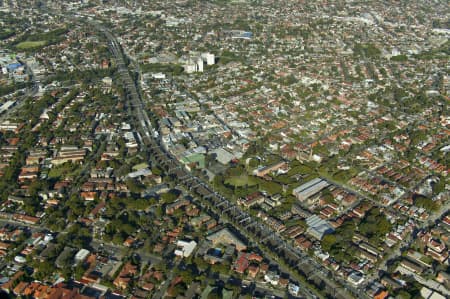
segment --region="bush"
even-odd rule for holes
[[[399,62],[404,62],[408,60],[408,57],[407,56],[402,54],[402,55],[393,56],[389,59],[392,61]]]

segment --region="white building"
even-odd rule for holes
[[[289,293],[294,296],[298,296],[300,289],[301,288],[297,285],[293,283],[289,283],[288,288]]]
[[[84,261],[88,256],[90,253],[90,251],[85,249],[80,249],[76,254],[74,258],[75,262],[75,264],[79,264],[79,263]]]
[[[20,255],[16,255],[18,256],[15,256],[14,261],[20,264],[22,264],[26,262],[26,258]]]
[[[356,272],[353,272],[348,276],[347,280],[356,286],[361,284],[364,280],[364,278],[362,274],[358,272],[354,271]]]
[[[268,282],[274,286],[276,286],[278,285],[280,276],[277,273],[273,272],[268,272],[264,277],[265,281]]]
[[[189,74],[192,73],[196,72],[197,68],[196,62],[195,64],[190,58],[184,66],[184,71]]]
[[[200,57],[198,57],[197,60],[197,72],[203,72],[204,67],[204,63],[202,58]]]
[[[215,55],[211,53],[202,53],[201,56],[204,61],[206,61],[206,64],[209,65],[214,65],[215,63]]]
[[[166,77],[167,76],[163,73],[159,72],[160,73],[154,73],[152,74],[152,78],[157,79],[165,79]]]
[[[195,52],[191,52],[191,56],[186,62],[184,66],[184,70],[186,73],[203,72],[204,70],[204,63],[206,62],[207,65],[214,65],[215,63],[215,55],[211,53],[203,53],[199,55],[199,54]]]
[[[111,87],[113,82],[111,77],[104,77],[102,80],[102,82],[105,86],[110,87]]]
[[[175,255],[182,257],[189,257],[192,253],[197,245],[198,244],[194,241],[186,242],[188,241],[183,241],[179,240],[178,242],[177,240],[177,246],[178,248],[174,251]]]

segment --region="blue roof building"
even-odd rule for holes
[[[20,63],[10,63],[12,64],[8,64],[6,67],[8,71],[8,72],[12,72],[21,67],[23,65]]]

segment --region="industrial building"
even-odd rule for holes
[[[316,178],[294,189],[292,194],[300,201],[304,201],[315,194],[319,192],[330,185],[328,182],[320,178]]]
[[[321,240],[326,234],[330,234],[334,232],[334,230],[332,226],[326,221],[322,219],[316,215],[314,215],[307,218],[306,222],[308,226],[307,233],[313,237],[319,240]]]

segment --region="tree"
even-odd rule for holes
[[[124,242],[125,238],[121,233],[117,233],[113,235],[112,242],[116,244],[122,244]]]
[[[181,282],[177,284],[169,289],[170,290],[169,294],[170,292],[171,297],[177,297],[182,294],[186,291],[186,287],[185,283]]]
[[[71,266],[70,268],[70,264],[69,262],[60,270],[61,272],[61,276],[65,278],[67,280],[69,280],[71,277],[72,279],[73,273]]]
[[[187,270],[183,271],[182,271],[178,274],[182,277],[183,281],[187,284],[190,284],[194,279],[196,275],[188,268]]]
[[[445,184],[446,186],[445,179],[439,178],[441,179],[437,180],[433,185],[432,183],[433,191],[436,194],[443,192],[445,189]]]
[[[413,196],[414,202],[415,205],[419,207],[424,208],[430,211],[435,211],[439,208],[438,204],[434,201],[424,196],[416,194],[416,195]]]
[[[72,195],[68,201],[66,203],[66,207],[68,207],[72,213],[69,218],[70,218],[73,220],[77,219],[79,216],[83,215],[84,210],[84,205],[80,198],[76,195]]]
[[[45,190],[48,188],[48,184],[47,181],[43,180],[36,180],[30,183],[28,190],[30,197],[36,197],[38,196],[38,192],[41,191]]]
[[[217,287],[215,288],[208,294],[207,298],[210,299],[218,299],[222,298],[222,291]]]
[[[156,166],[152,167],[152,170],[151,170],[154,175],[156,175],[161,176],[163,173],[162,169],[160,167]]]
[[[36,266],[37,270],[34,275],[36,279],[42,281],[47,277],[53,273],[54,269],[54,265],[52,264],[48,261],[43,261],[45,262],[39,262]]]
[[[80,280],[87,269],[88,268],[86,263],[81,263],[77,265],[74,270],[74,276],[76,280]]]
[[[412,298],[410,294],[406,291],[404,290],[400,290],[398,293],[398,298],[404,299],[408,299]]]
[[[29,198],[25,201],[23,209],[27,215],[34,215],[40,210],[41,210],[40,202],[37,197],[31,197],[33,198]]]
[[[180,195],[180,191],[175,189],[171,189],[170,191],[165,193],[161,194],[160,199],[161,197],[162,202],[167,203],[171,203],[175,201],[179,196]]]
[[[282,189],[282,186],[279,184],[275,182],[271,181],[267,181],[263,179],[261,179],[258,185],[260,190],[266,191],[270,194],[273,195],[279,193],[281,193]]]
[[[334,244],[336,244],[337,240],[336,236],[334,234],[330,234],[324,236],[321,242],[322,248],[324,251],[329,252]]]
[[[404,62],[408,60],[408,57],[406,55],[402,54],[402,55],[393,56],[389,59],[392,61],[399,62]]]
[[[140,193],[143,189],[144,191],[145,186],[139,182],[135,179],[130,179],[132,178],[128,179],[127,179],[125,183],[126,183],[128,189],[133,193]]]
[[[378,208],[373,208],[368,212],[366,216],[360,224],[358,228],[361,233],[370,239],[375,242],[379,242],[380,238],[381,238],[391,230],[392,225],[381,212]]]

